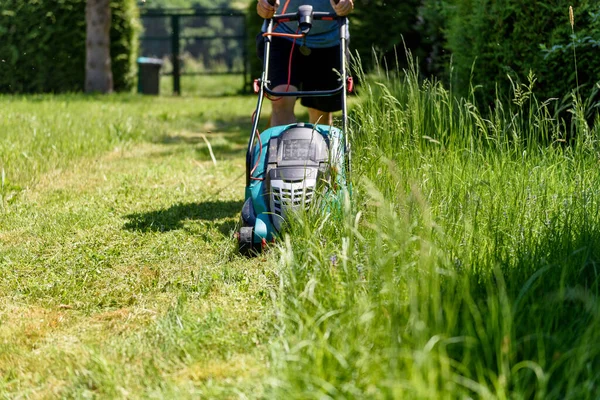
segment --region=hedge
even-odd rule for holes
[[[409,50],[417,61],[422,62],[424,58],[425,43],[417,30],[419,9],[422,0],[354,0],[355,7],[354,11],[350,16],[351,46],[354,54],[358,53],[365,69],[369,70],[374,67],[379,66],[392,70],[406,68],[408,64],[405,48]]]
[[[450,68],[450,55],[452,59],[454,85],[464,96],[473,87],[477,86],[477,98],[490,104],[499,90],[501,96],[509,92],[509,77],[515,82],[524,81],[531,71],[537,77],[534,91],[539,98],[562,98],[569,95],[577,86],[573,48],[576,52],[578,77],[583,99],[594,96],[595,83],[600,81],[600,74],[597,67],[600,63],[600,8],[596,0],[556,0],[549,2],[545,0],[533,0],[526,2],[519,0],[425,0],[422,14],[425,20],[424,27],[433,27],[444,33],[440,46],[448,52],[432,56],[436,65],[445,64],[448,72]],[[569,19],[569,5],[574,6],[575,22],[573,31]],[[439,21],[445,21],[441,27]]]
[[[86,28],[85,23],[85,0],[3,0],[0,12],[0,78],[0,93],[74,92],[83,90],[85,75]],[[135,72],[135,56],[137,49],[137,36],[139,25],[135,0],[113,0],[111,4],[113,18],[111,32],[111,51],[114,85],[116,91],[129,90],[134,86]]]

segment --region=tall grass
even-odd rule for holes
[[[572,142],[567,145],[567,124],[556,118],[553,101],[539,102],[532,91],[536,79],[530,75],[528,84],[513,85],[513,101],[483,111],[465,99],[457,99],[438,82],[420,81],[414,69],[395,79],[372,82],[364,87],[353,115],[353,200],[348,200],[339,215],[321,215],[296,222],[281,249],[280,285],[276,299],[278,334],[273,346],[273,393],[279,398],[517,398],[530,399],[596,398],[600,397],[600,315],[598,262],[600,258],[600,199],[598,159],[599,129],[588,126],[577,114],[582,108],[572,105],[577,121]]]

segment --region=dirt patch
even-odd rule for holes
[[[48,335],[67,328],[72,323],[72,317],[63,309],[49,309],[36,306],[17,306],[9,304],[4,306],[0,312],[0,338],[3,342],[21,346],[34,347]]]

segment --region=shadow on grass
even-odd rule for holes
[[[207,201],[209,202],[178,204],[174,205],[166,209],[131,214],[124,216],[129,221],[124,224],[124,229],[133,231],[150,232],[165,232],[183,228],[184,221],[213,221],[236,216],[241,210],[243,203],[240,201]],[[222,231],[229,229],[232,223],[225,222]]]
[[[586,388],[590,379],[588,371],[600,369],[600,350],[597,345],[600,338],[597,328],[600,324],[600,229],[597,225],[598,214],[584,214],[581,220],[564,218],[566,222],[557,223],[549,228],[537,240],[523,241],[510,253],[499,252],[495,257],[490,257],[490,264],[480,269],[473,268],[468,273],[471,307],[474,303],[480,315],[488,315],[485,336],[479,336],[482,345],[479,349],[469,348],[471,360],[489,360],[488,366],[491,371],[501,364],[503,350],[486,355],[482,348],[508,349],[504,343],[511,343],[510,350],[506,350],[512,360],[541,360],[542,366],[554,379],[549,379],[545,393],[556,393],[543,398],[567,398],[569,393],[579,393],[571,398],[588,398],[589,389],[575,390],[575,386]],[[532,371],[520,371],[516,382],[528,391],[524,398],[534,398],[539,383],[538,378]],[[472,319],[466,318],[465,324],[457,323],[457,330],[448,336],[477,337]],[[448,353],[456,360],[464,360],[464,349],[458,347]],[[495,269],[498,273],[482,278],[481,271]],[[470,373],[477,377],[478,370],[474,367]],[[571,376],[568,380],[557,377]],[[580,384],[570,386],[575,380]],[[464,312],[469,313],[467,305]],[[506,307],[504,312],[498,311]]]

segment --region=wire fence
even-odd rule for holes
[[[243,11],[230,9],[145,9],[140,13],[144,32],[140,38],[140,56],[163,59],[162,75],[173,75],[173,93],[181,94],[181,76],[190,75],[243,75],[243,91],[249,86],[248,55],[246,47],[246,15]]]

